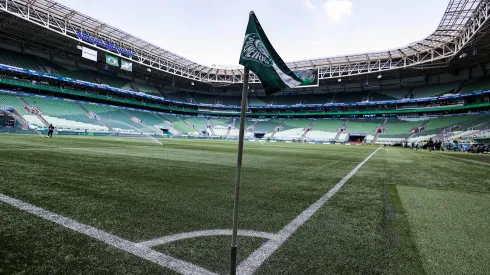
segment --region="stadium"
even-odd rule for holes
[[[0,0],[0,201],[0,274],[227,274],[229,270],[237,148],[240,126],[244,127],[244,158],[239,220],[237,274],[490,274],[490,154],[490,2],[486,0],[450,0],[438,27],[426,38],[392,50],[287,62],[286,65],[304,82],[298,87],[267,95],[258,76],[251,71],[246,102],[242,102],[244,67],[206,66],[171,52],[99,20],[51,0]],[[240,124],[241,104],[247,107],[245,125]]]

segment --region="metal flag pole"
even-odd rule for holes
[[[245,66],[244,73],[243,83],[242,98],[241,106],[240,123],[239,134],[238,149],[236,171],[236,177],[235,190],[234,203],[233,222],[232,239],[231,252],[231,256],[230,275],[236,275],[237,259],[237,241],[238,221],[239,207],[240,189],[242,166],[243,148],[244,140],[245,122],[247,106],[248,85],[249,79],[249,69]]]

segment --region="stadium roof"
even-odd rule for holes
[[[451,59],[474,40],[478,33],[487,25],[490,14],[490,0],[450,0],[448,6],[438,27],[433,33],[424,39],[399,48],[384,51],[288,62],[288,66],[293,69],[319,68],[320,79],[336,78],[353,75],[365,74],[435,63],[442,64]],[[241,83],[244,71],[240,67],[228,68],[208,67],[178,55],[121,30],[51,0],[1,0],[0,5],[0,10],[11,14],[52,31],[96,48],[100,51],[113,52],[115,51],[83,41],[76,34],[82,32],[101,40],[133,52],[134,56],[126,58],[143,65],[175,75],[193,80],[211,83]],[[251,82],[258,83],[259,79],[252,75]]]

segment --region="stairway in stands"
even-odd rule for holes
[[[337,134],[334,140],[338,141],[341,134],[345,132],[341,130],[343,129],[347,129],[346,128],[349,122],[349,120],[346,120],[344,124],[339,128],[337,130]]]
[[[418,128],[420,129],[421,128],[426,126],[431,120],[429,119],[430,120],[426,120],[424,123],[417,127]],[[411,138],[419,132],[415,132],[411,134],[407,139],[407,140]],[[423,131],[424,130],[420,131],[423,132]]]
[[[182,135],[182,133],[174,128],[172,123],[169,121],[165,120],[158,116],[154,114],[151,114],[155,117],[161,121],[169,127],[168,131],[173,135],[178,136],[178,135]]]
[[[255,127],[258,122],[259,121],[255,121],[253,124],[248,127],[247,127],[246,131],[249,131],[254,132]]]
[[[376,128],[376,134],[373,140],[372,139],[372,143],[375,143],[378,139],[381,133],[382,132],[378,130],[381,129],[385,128],[385,126],[388,121],[388,119],[385,119],[381,126],[378,128]]]
[[[278,132],[282,130],[283,128],[283,126],[285,122],[285,120],[283,120],[280,125],[275,128],[273,134],[271,136],[272,139],[276,134]]]
[[[226,134],[226,138],[228,138],[230,134],[231,130],[231,129],[235,128],[236,120],[236,118],[234,118],[231,126],[229,126]]]
[[[41,112],[37,107],[36,109],[40,112],[38,112],[34,114],[46,127],[50,125],[49,124],[42,116]],[[25,101],[22,97],[18,96],[18,97],[24,106],[25,109],[29,110],[29,107],[33,107],[30,104]]]
[[[301,137],[301,139],[304,139],[308,132],[312,129],[315,122],[315,121],[314,119],[306,129],[305,127],[305,130]]]
[[[91,119],[95,119],[96,120],[106,127],[110,130],[112,131],[113,130],[109,125],[105,123],[101,117],[94,113],[97,117],[95,117],[91,115],[93,112],[91,112],[85,108],[82,104],[78,104],[79,107],[83,110],[84,110],[85,114]]]
[[[214,132],[214,126],[209,118],[208,118],[206,123],[207,129],[211,132],[212,136],[216,136],[216,134]]]

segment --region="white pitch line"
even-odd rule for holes
[[[152,247],[169,243],[177,241],[186,239],[202,237],[219,236],[232,236],[232,230],[226,229],[217,229],[215,230],[208,230],[189,232],[176,234],[150,240],[138,243],[136,244],[144,247]],[[247,230],[239,230],[237,235],[249,237],[254,237],[266,239],[273,239],[275,236],[275,234],[266,232],[253,231]]]
[[[305,210],[293,220],[277,233],[275,238],[269,240],[256,250],[246,259],[240,263],[237,269],[237,274],[244,275],[252,275],[265,261],[268,258],[278,249],[304,224],[334,195],[338,192],[338,191],[361,167],[378,151],[383,147],[380,147],[372,153],[364,160],[360,163],[346,176],[331,189],[325,195]]]
[[[103,242],[109,245],[137,256],[159,265],[165,267],[181,274],[192,275],[198,274],[219,275],[201,267],[172,257],[154,250],[148,247],[140,246],[133,242],[123,239],[119,237],[82,223],[73,220],[57,214],[2,194],[0,194],[0,201],[27,212],[41,218],[55,223]]]

